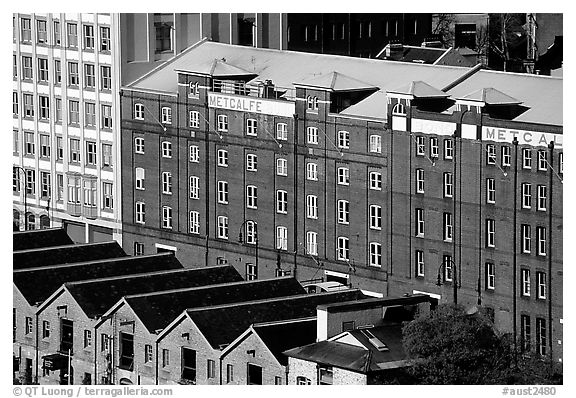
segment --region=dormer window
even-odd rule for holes
[[[392,114],[396,116],[406,116],[406,112],[405,107],[402,103],[397,103],[394,107],[392,111]]]
[[[198,98],[199,96],[199,82],[190,82],[189,85],[189,95],[187,96],[194,98]]]
[[[317,112],[318,108],[318,99],[317,97],[307,96],[307,111],[312,112]]]

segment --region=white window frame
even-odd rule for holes
[[[376,190],[381,191],[382,189],[382,172],[372,171],[369,174],[369,178],[370,184],[369,186],[371,190]]]
[[[547,171],[548,167],[548,163],[547,158],[548,160],[548,155],[547,151],[543,150],[539,150],[538,153],[538,171]]]
[[[380,154],[382,151],[382,143],[381,136],[379,135],[370,135],[369,140],[370,140],[369,147],[369,152],[372,153],[376,153]]]
[[[257,186],[253,185],[248,185],[246,188],[246,207],[250,209],[257,209]]]
[[[317,163],[313,162],[307,162],[307,167],[306,165],[307,173],[307,180],[314,181],[318,181],[318,167]]]
[[[172,143],[169,141],[162,141],[161,145],[162,151],[162,157],[167,158],[172,158]]]
[[[540,226],[536,228],[537,246],[537,255],[540,256],[546,256],[547,254],[547,231],[545,227]]]
[[[287,214],[287,198],[288,196],[287,191],[281,190],[277,190],[276,193],[276,212],[280,214]]]
[[[287,159],[283,158],[278,158],[276,161],[276,175],[281,176],[287,176],[288,174],[288,163]]]
[[[284,141],[287,141],[288,137],[287,136],[288,133],[287,128],[287,124],[285,123],[277,123],[276,126],[276,139]]]
[[[419,277],[424,277],[425,275],[424,251],[422,250],[416,250],[415,253],[415,258],[416,276]]]
[[[338,218],[338,223],[341,224],[349,224],[349,201],[345,200],[338,200],[337,204]]]
[[[162,124],[172,124],[172,111],[171,107],[162,107],[161,112]]]
[[[393,107],[392,111],[392,115],[397,116],[405,116],[407,115],[405,107],[401,102],[399,102]]]
[[[189,232],[193,234],[199,234],[200,230],[200,213],[197,211],[190,211],[189,216]]]
[[[381,267],[382,265],[382,246],[380,243],[376,242],[370,242],[370,266],[377,267]]]
[[[224,149],[219,149],[217,152],[217,166],[222,167],[228,167],[228,151]]]
[[[228,217],[224,216],[218,216],[217,221],[218,219],[217,230],[217,237],[220,239],[224,239],[228,240]]]
[[[381,230],[382,228],[382,207],[378,205],[370,205],[369,208],[370,225],[370,229],[377,230]]]
[[[145,152],[145,142],[143,137],[135,137],[134,142],[134,149],[136,154],[144,154]]]
[[[307,231],[306,246],[307,254],[313,255],[313,256],[318,254],[317,237],[317,232],[311,231]]]
[[[228,130],[228,119],[227,115],[223,115],[221,114],[217,116],[217,130],[223,132],[227,132]]]
[[[199,146],[195,145],[190,145],[189,148],[189,161],[193,163],[199,163]]]
[[[340,130],[337,135],[338,141],[338,147],[341,149],[349,149],[350,145],[350,134],[349,132],[344,130]]]
[[[495,246],[495,220],[493,219],[486,219],[486,247],[490,248],[494,248]]]
[[[522,252],[527,254],[531,253],[531,226],[527,224],[522,224],[521,227],[521,236]]]
[[[416,136],[416,155],[419,156],[425,156],[426,152],[425,147],[425,137],[421,136]]]
[[[165,194],[171,195],[172,193],[172,173],[170,172],[162,172],[162,193]]]
[[[437,159],[439,156],[439,149],[438,138],[436,137],[430,137],[429,141],[430,149],[430,158],[433,159]]]
[[[307,143],[317,145],[318,143],[318,128],[316,127],[310,126],[308,127],[307,128]]]
[[[415,235],[418,237],[423,237],[425,233],[425,224],[424,213],[424,209],[419,208],[415,208],[415,227],[416,227],[415,231]]]
[[[350,175],[349,168],[347,167],[338,167],[337,171],[338,181],[338,185],[344,185],[348,186],[350,182]]]
[[[145,202],[141,201],[137,201],[135,204],[135,222],[141,224],[145,224]]]
[[[453,196],[453,174],[450,172],[446,172],[443,174],[444,186],[443,193],[445,198],[452,198]]]
[[[511,150],[510,146],[506,145],[501,146],[501,163],[502,167],[510,167],[511,165]]]
[[[558,154],[559,168],[559,174],[563,174],[563,152],[561,152]]]
[[[246,243],[249,244],[255,244],[257,236],[256,232],[257,230],[256,223],[250,220],[246,222]]]
[[[307,218],[313,219],[317,219],[318,217],[318,197],[315,195],[307,195]]]
[[[228,182],[226,181],[218,181],[217,184],[218,199],[218,203],[223,204],[228,204],[228,197],[229,193],[228,188]]]
[[[453,271],[453,263],[451,255],[449,255],[445,254],[444,256],[443,254],[443,260],[442,264],[444,265],[444,281],[448,282],[452,282],[454,278]]]
[[[486,147],[486,164],[489,165],[495,165],[496,163],[496,152],[495,145],[493,144],[487,144]]]
[[[522,267],[521,272],[521,292],[522,296],[529,297],[531,296],[531,285],[530,274],[530,270]]]
[[[287,250],[288,244],[288,231],[287,227],[283,226],[277,226],[276,231],[276,249],[283,250]]]
[[[199,199],[199,188],[200,190],[199,177],[197,176],[190,176],[189,181],[189,197],[192,199]]]
[[[337,238],[337,259],[340,260],[345,261],[349,261],[349,239],[346,237],[341,237],[341,236]]]
[[[532,167],[532,150],[529,148],[524,148],[522,151],[522,168],[525,169],[531,169]]]
[[[486,203],[493,204],[495,204],[495,179],[493,178],[487,178],[486,181]]]
[[[546,287],[547,289],[546,280],[546,273],[542,271],[537,271],[536,274],[537,299],[545,299],[547,298],[547,294]]]
[[[189,126],[192,128],[199,128],[200,126],[200,113],[197,111],[190,111],[189,114]]]
[[[259,122],[255,119],[250,118],[246,120],[246,135],[251,136],[257,136],[258,123]]]
[[[425,187],[424,173],[424,169],[418,168],[415,170],[416,174],[416,193],[424,193]]]
[[[447,212],[443,214],[443,240],[446,242],[452,242],[453,238],[453,220],[452,213]]]
[[[526,209],[530,209],[531,208],[532,198],[532,184],[528,183],[523,183],[521,184],[522,204],[522,208]]]
[[[256,172],[257,170],[257,156],[258,155],[249,153],[250,154],[246,154],[246,169],[247,171]]]
[[[138,190],[145,190],[145,169],[140,167],[136,167],[138,168],[135,168],[135,189]]]
[[[454,141],[451,139],[444,139],[444,159],[448,160],[452,160],[453,159],[454,149]]]
[[[537,210],[540,211],[547,211],[547,186],[545,185],[538,185],[537,188]]]
[[[168,229],[172,229],[172,208],[169,206],[163,206],[162,209],[162,228]]]
[[[485,272],[486,280],[485,278],[486,288],[488,290],[494,290],[495,288],[495,264],[492,262],[486,262],[485,265]]]

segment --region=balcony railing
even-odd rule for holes
[[[249,84],[243,81],[214,79],[212,83],[212,91],[224,94],[230,94],[255,97],[258,98],[282,100],[295,99],[295,89],[276,86],[269,81]]]

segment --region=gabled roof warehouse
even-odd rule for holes
[[[26,250],[37,248],[43,248],[56,246],[69,245],[74,243],[63,228],[49,228],[51,229],[31,230],[29,231],[13,232],[13,251]]]
[[[349,290],[330,293],[322,293],[240,303],[230,305],[188,310],[187,314],[203,334],[213,348],[218,349],[222,346],[229,344],[245,331],[251,324],[316,316],[316,307],[322,304],[360,299],[365,297],[358,288]]]
[[[13,252],[13,269],[23,269],[81,262],[113,258],[125,257],[126,253],[115,240],[110,242],[82,244],[76,244],[52,247],[30,249]]]
[[[102,315],[124,296],[136,294],[141,294],[166,290],[197,287],[222,283],[228,283],[242,281],[242,277],[233,266],[215,266],[195,269],[180,269],[122,276],[105,278],[94,280],[66,283],[67,289],[88,316],[92,318]],[[167,302],[165,307],[158,312],[162,316],[164,311],[169,312],[171,303]]]
[[[195,308],[262,299],[298,295],[305,293],[304,289],[294,277],[282,277],[273,279],[264,280],[246,281],[235,283],[230,283],[191,289],[184,289],[172,292],[164,292],[128,297],[125,300],[150,332],[164,328],[188,308]]]
[[[127,257],[116,259],[109,259],[56,266],[19,270],[13,271],[13,283],[31,305],[42,302],[58,289],[63,283],[112,276],[126,275],[173,269],[182,269],[183,267],[172,253],[162,253],[148,256]]]

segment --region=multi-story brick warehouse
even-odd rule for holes
[[[387,296],[420,291],[439,296],[442,301],[452,301],[452,281],[456,279],[458,300],[465,305],[481,304],[492,309],[497,326],[516,333],[518,344],[561,359],[562,321],[562,79],[503,73],[466,68],[403,64],[384,61],[249,48],[204,42],[190,48],[122,90],[122,130],[123,246],[128,252],[138,254],[172,249],[184,264],[203,257],[206,264],[230,263],[251,279],[291,273],[301,280],[324,277]],[[243,244],[237,243],[241,231]],[[440,273],[442,286],[436,285]]]
[[[120,240],[120,206],[113,200],[120,198],[119,167],[118,124],[113,122],[119,120],[119,49],[117,45],[117,15],[111,14],[45,14],[14,14],[13,39],[13,185],[14,223],[27,229],[64,225],[72,238],[78,242]]]

